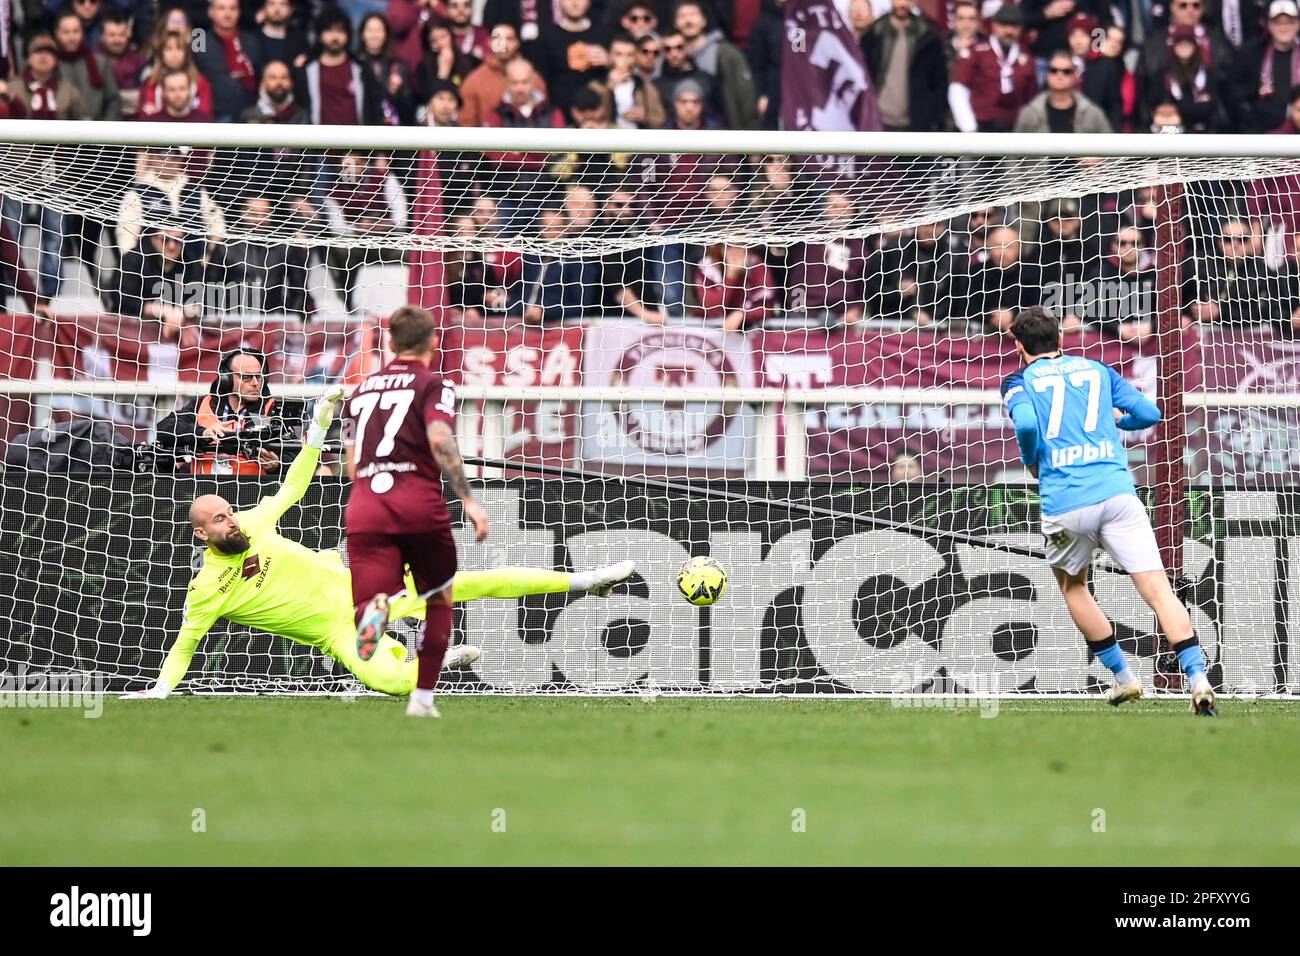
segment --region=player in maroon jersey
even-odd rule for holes
[[[388,324],[394,360],[358,384],[346,406],[353,428],[348,448],[348,473],[354,482],[346,513],[347,540],[354,606],[357,610],[359,657],[369,661],[387,624],[390,595],[403,589],[403,566],[409,565],[418,592],[427,598],[427,613],[418,652],[418,679],[407,709],[408,716],[440,716],[432,697],[450,639],[452,624],[452,580],[457,569],[457,555],[443,489],[443,481],[462,500],[465,517],[474,524],[477,541],[482,542],[488,534],[488,519],[470,493],[454,434],[455,392],[431,367],[435,327],[431,314],[422,308],[404,305],[393,313]]]

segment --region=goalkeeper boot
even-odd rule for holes
[[[1193,686],[1191,708],[1195,716],[1218,717],[1214,692],[1208,680],[1201,675]]]
[[[1142,688],[1139,681],[1134,680],[1128,683],[1116,683],[1108,692],[1107,699],[1110,704],[1117,707],[1127,701],[1140,699],[1142,695]]]
[[[374,656],[380,640],[384,635],[388,620],[389,604],[388,596],[382,593],[374,596],[367,605],[360,619],[356,636],[357,652],[360,659],[367,662]]]
[[[600,568],[591,573],[594,579],[592,583],[586,589],[588,593],[602,597],[608,597],[614,585],[627,580],[635,572],[635,562],[628,560]]]
[[[469,668],[481,658],[481,652],[479,648],[473,645],[463,644],[450,647],[446,653],[443,664],[443,668],[449,670],[461,670]]]
[[[424,717],[439,718],[441,715],[432,699],[425,703],[419,702],[413,694],[408,701],[406,712],[406,716],[411,717]]]

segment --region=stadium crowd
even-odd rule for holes
[[[874,319],[974,331],[1005,330],[1015,309],[1053,297],[1069,325],[1088,323],[1129,341],[1150,335],[1155,317],[1154,208],[1150,190],[980,210],[955,220],[855,239],[834,239],[834,225],[863,226],[862,190],[819,177],[784,156],[742,157],[492,154],[482,163],[445,151],[437,157],[447,231],[467,241],[446,260],[447,301],[460,322],[541,322],[619,315],[658,323],[690,313],[739,329],[787,315],[848,327]],[[531,128],[778,129],[783,62],[789,52],[780,0],[344,0],[340,7],[309,0],[18,0],[10,6],[0,118]],[[850,0],[846,18],[869,70],[885,131],[1300,133],[1300,13],[1295,0],[1034,0]],[[106,310],[158,321],[173,335],[202,318],[210,302],[167,299],[159,290],[179,284],[262,290],[237,310],[312,316],[317,310],[306,273],[319,260],[344,308],[353,311],[359,270],[370,262],[403,260],[384,240],[408,229],[427,173],[417,160],[373,151],[323,154],[305,177],[303,157],[263,149],[248,155],[238,190],[211,180],[220,163],[208,150],[141,149],[116,222],[97,222],[4,198],[0,258],[9,288],[38,313],[49,314],[72,258],[83,260]],[[1271,323],[1288,335],[1300,328],[1300,182],[1267,188],[1210,183],[1191,201],[1181,294],[1188,323]],[[778,224],[792,210],[820,210],[827,240],[759,249],[729,242],[700,247],[676,238],[682,222]],[[594,255],[490,252],[491,239],[523,231],[562,251],[565,238],[653,234],[655,244]],[[192,228],[140,229],[151,208]],[[35,276],[23,260],[23,228],[38,234]],[[286,229],[320,243],[275,241]]]

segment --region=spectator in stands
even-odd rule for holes
[[[448,303],[453,323],[463,327],[481,327],[485,315],[486,269],[482,252],[472,246],[476,236],[473,219],[468,216],[455,216],[449,223],[451,234],[464,244],[446,251],[443,264]]]
[[[1047,75],[1047,89],[1039,94],[1021,109],[1016,119],[1015,133],[1067,133],[1092,134],[1111,133],[1112,129],[1102,109],[1077,90],[1077,68],[1071,55],[1063,50],[1049,57]]]
[[[156,320],[161,323],[164,337],[177,338],[187,323],[201,315],[201,303],[193,301],[191,279],[197,278],[194,266],[187,266],[184,251],[188,243],[184,233],[176,230],[158,229],[147,232],[141,243],[124,256],[117,274],[117,285],[109,295],[114,312],[127,317]]]
[[[600,293],[600,315],[615,317],[630,316],[654,325],[662,325],[665,320],[664,312],[651,304],[651,289],[646,277],[646,249],[633,248],[612,251],[600,259],[598,277]],[[637,235],[645,231],[637,212],[636,198],[632,190],[618,189],[608,195],[597,226],[600,235],[613,238]]]
[[[597,263],[576,258],[563,259],[546,252],[528,252],[523,255],[519,300],[510,305],[511,314],[521,314],[525,322],[532,325],[581,318],[596,300]],[[540,212],[538,239],[543,243],[555,243],[568,233],[568,223],[562,210],[549,208]]]
[[[1129,68],[1128,37],[1124,27],[1113,24],[1107,29],[1102,46],[1102,57],[1117,64],[1120,71],[1120,117],[1115,123],[1116,132],[1133,132],[1138,128],[1141,111],[1138,76]],[[1085,94],[1089,90],[1085,86]]]
[[[275,60],[290,66],[294,70],[300,69],[307,63],[309,51],[305,30],[299,28],[294,21],[294,12],[291,0],[263,0],[263,4],[257,15],[258,28],[253,32],[261,63],[265,64]]]
[[[240,0],[209,0],[208,13],[212,26],[209,42],[194,50],[195,61],[212,86],[213,113],[217,122],[233,122],[255,101],[261,58],[256,36],[249,31],[240,29]]]
[[[94,52],[86,41],[82,21],[76,13],[69,10],[58,15],[55,20],[54,35],[59,63],[58,69],[61,81],[76,87],[80,95],[86,120],[117,120],[121,118],[121,105],[115,76],[108,63],[102,56]]]
[[[408,220],[408,204],[405,194],[384,153],[376,151],[360,152],[350,151],[329,160],[331,167],[327,175],[329,187],[323,210],[334,236],[356,240],[375,241],[405,228]],[[355,311],[355,291],[360,269],[363,265],[392,258],[385,251],[372,245],[358,246],[335,246],[328,247],[326,262],[335,290],[348,312]]]
[[[544,23],[541,28],[541,38],[536,47],[537,65],[545,80],[554,104],[561,109],[568,110],[575,91],[581,86],[604,77],[609,60],[606,48],[610,34],[607,28],[589,18],[591,0],[555,0],[561,16],[557,23]]]
[[[222,242],[213,251],[204,274],[204,284],[210,288],[220,286],[235,290],[229,308],[239,307],[239,311],[266,314],[290,314],[304,320],[315,312],[315,306],[307,289],[308,250],[303,247],[272,241],[272,232],[283,234],[287,216],[277,215],[274,201],[266,195],[253,193],[244,198],[235,230],[242,238]]]
[[[660,76],[656,81],[656,86],[669,113],[669,123],[676,118],[673,110],[678,84],[686,80],[692,81],[700,91],[707,115],[720,116],[725,114],[718,86],[710,75],[700,70],[688,54],[686,39],[679,33],[675,31],[664,35],[663,40],[664,60]]]
[[[514,232],[529,227],[536,218],[540,205],[548,196],[553,183],[546,174],[547,154],[512,151],[488,153],[488,158],[493,167],[490,189],[496,195],[508,230]],[[550,104],[546,96],[538,91],[532,65],[520,56],[506,66],[507,89],[499,106],[487,115],[485,126],[498,128],[521,129],[562,128],[566,125],[561,111]]]
[[[101,32],[96,50],[108,67],[118,88],[121,116],[125,118],[132,118],[137,114],[141,73],[146,67],[148,61],[144,53],[134,44],[131,34],[131,22],[124,14],[111,9],[103,18]]]
[[[656,84],[662,70],[663,48],[663,39],[656,34],[648,34],[637,39],[636,75],[648,81]]]
[[[390,29],[393,52],[407,65],[408,70],[413,72],[422,59],[425,46],[425,29],[431,19],[446,20],[447,8],[442,0],[387,0],[386,19]]]
[[[731,129],[754,129],[758,127],[757,94],[748,62],[738,49],[724,38],[722,29],[712,29],[702,0],[679,0],[674,9],[674,27],[686,41],[687,51],[698,68],[715,79],[722,99],[724,124]]]
[[[644,169],[647,201],[659,214],[649,227],[652,233],[670,237],[680,235],[704,207],[704,194],[710,175],[727,170],[718,156],[682,153],[647,157]],[[678,241],[654,245],[649,252],[648,274],[661,290],[660,303],[668,315],[678,317],[684,313],[687,247]],[[675,119],[668,128],[690,131],[716,127],[715,122],[704,115],[703,92],[699,85],[690,80],[682,80],[677,84],[674,108]]]
[[[1275,317],[1270,311],[1272,304],[1281,300],[1276,280],[1264,263],[1262,230],[1258,222],[1232,217],[1223,222],[1218,242],[1219,250],[1192,259],[1196,287],[1189,308],[1193,320],[1207,324],[1238,324],[1271,321]]]
[[[891,483],[907,483],[924,481],[925,473],[920,452],[908,445],[904,445],[895,454],[890,465],[889,479]]]
[[[419,101],[427,102],[434,86],[441,82],[451,82],[459,87],[480,64],[460,49],[448,20],[431,19],[425,24],[424,39],[424,53],[413,74],[415,94]]]
[[[1040,235],[1037,248],[1036,263],[1044,286],[1061,285],[1073,287],[1085,279],[1085,271],[1095,259],[1089,252],[1083,237],[1083,225],[1079,200],[1069,198],[1048,202],[1044,207],[1044,230]]]
[[[1018,7],[1006,3],[993,16],[993,35],[988,41],[977,43],[958,57],[948,92],[949,105],[957,128],[964,132],[1006,132],[1011,130],[1020,109],[1034,97],[1038,89],[1035,63],[1021,45],[1025,17]]]
[[[1178,107],[1184,128],[1189,132],[1217,132],[1227,127],[1227,113],[1221,97],[1217,70],[1204,60],[1204,45],[1200,43],[1195,27],[1181,25],[1173,27],[1168,36],[1172,46],[1165,62],[1165,69],[1157,76],[1157,84],[1150,88],[1150,104],[1155,104],[1166,98],[1173,101]],[[1192,2],[1194,0],[1175,0],[1175,5]]]
[[[10,226],[10,220],[0,218],[0,270],[4,277],[0,282],[0,308],[9,308],[9,299],[15,295],[22,300],[34,314],[47,319],[53,318],[54,314],[48,302],[41,299],[38,293],[35,281],[23,262],[21,246]]]
[[[307,63],[304,70],[305,89],[298,97],[303,100],[313,124],[336,125],[377,125],[383,122],[382,107],[383,91],[377,87],[372,74],[352,58],[349,52],[352,35],[351,22],[343,11],[336,7],[327,7],[318,14],[315,22],[319,49],[318,56]]]
[[[1140,87],[1146,91],[1145,99],[1149,105],[1167,86],[1166,80],[1175,42],[1175,30],[1182,36],[1189,36],[1200,51],[1200,62],[1207,72],[1223,70],[1230,61],[1230,48],[1220,32],[1204,22],[1205,0],[1173,0],[1169,4],[1169,21],[1167,25],[1154,27],[1144,45],[1138,69]],[[1184,114],[1184,120],[1190,125],[1191,119]]]
[[[18,82],[14,79],[7,80],[0,78],[0,119],[21,119],[27,117],[27,107],[25,101],[19,94]]]
[[[770,154],[763,158],[757,176],[751,183],[749,210],[762,229],[781,231],[806,218],[806,207],[819,199],[823,185],[805,171],[803,157],[794,159],[784,154]]]
[[[1010,327],[1013,317],[1019,310],[1036,303],[1041,294],[1041,283],[1036,268],[1022,260],[1022,246],[1018,229],[1010,226],[996,226],[988,231],[982,251],[982,261],[974,266],[969,275],[954,278],[954,315],[963,317],[969,322],[990,332],[1006,332]]]
[[[150,121],[161,122],[212,122],[213,117],[196,106],[190,76],[184,70],[168,70],[163,75],[160,87],[162,109],[144,118]]]
[[[1293,233],[1287,245],[1286,257],[1275,280],[1281,292],[1281,300],[1274,309],[1276,313],[1273,318],[1275,331],[1279,336],[1289,339],[1300,337],[1300,244]]]
[[[1032,47],[1033,53],[1040,58],[1049,58],[1055,51],[1067,48],[1069,30],[1074,17],[1083,16],[1090,18],[1095,26],[1103,26],[1111,22],[1110,0],[1021,0],[1021,6],[1024,11],[1026,28],[1036,34]]]
[[[622,7],[622,12],[619,22],[622,29],[636,41],[656,32],[659,25],[659,19],[654,4],[648,0],[627,0]]]
[[[240,121],[244,122],[295,125],[308,124],[310,120],[306,112],[297,101],[294,92],[291,72],[287,64],[278,60],[272,60],[264,67],[256,101],[241,114]]]
[[[900,269],[903,274],[912,276],[917,285],[915,319],[918,326],[946,323],[951,303],[949,292],[952,279],[954,260],[959,254],[959,242],[944,221],[919,225],[915,230],[913,242],[904,248],[905,256]]]
[[[473,0],[444,0],[446,11],[445,21],[450,29],[455,47],[461,53],[472,61],[471,68],[484,61],[490,49],[490,36],[487,30],[473,22]]]
[[[938,131],[946,126],[948,115],[944,104],[948,80],[942,44],[937,34],[924,17],[912,10],[912,0],[892,0],[889,16],[876,19],[866,36],[867,63],[875,88],[884,128],[888,131]]]
[[[182,33],[176,30],[168,30],[154,36],[156,44],[151,62],[142,78],[138,99],[136,118],[146,119],[161,112],[163,107],[161,85],[163,75],[169,71],[182,70],[190,77],[192,102],[196,110],[211,115],[212,107],[212,89],[208,80],[199,70],[193,57],[188,33]]]
[[[63,81],[59,70],[55,40],[47,33],[37,33],[30,38],[26,47],[27,60],[14,93],[27,117],[39,120],[87,119],[80,91],[74,84]],[[62,251],[67,224],[64,216],[51,208],[36,205],[41,250],[39,258],[37,282],[39,297],[43,302],[51,302],[58,293],[62,283],[64,267]],[[16,230],[21,231],[21,215],[13,219]]]
[[[442,186],[442,199],[447,216],[461,215],[483,189],[482,177],[475,168],[476,156],[455,150],[438,150],[437,155],[437,166]],[[459,118],[462,105],[460,91],[454,84],[444,82],[436,87],[428,103],[421,110],[424,125],[435,127],[456,127],[462,125]]]
[[[776,296],[766,265],[758,254],[742,245],[725,242],[711,245],[696,269],[696,298],[701,314],[707,319],[722,319],[724,329],[735,331],[759,324],[774,308]]]
[[[973,51],[974,45],[988,42],[988,38],[983,31],[979,7],[975,0],[957,0],[953,8],[953,26],[944,43],[945,57],[950,79],[953,75],[956,63],[963,53]]]
[[[1300,25],[1300,12],[1294,0],[1273,0],[1269,8],[1268,32],[1261,55],[1242,57],[1238,86],[1246,132],[1268,132],[1277,128],[1286,119],[1290,91],[1300,83],[1300,51],[1297,47],[1297,30]]]
[[[224,213],[195,176],[191,176],[191,158],[196,151],[177,147],[170,149],[142,149],[136,155],[135,183],[122,195],[115,232],[119,255],[122,259],[137,247],[141,237],[142,223],[154,221],[162,217],[186,222],[194,236],[185,250],[187,263],[202,257],[206,237],[213,241],[225,234]]]
[[[863,317],[867,298],[867,262],[866,243],[861,238],[839,238],[836,233],[853,220],[855,212],[851,198],[843,191],[833,190],[827,193],[824,203],[823,217],[827,239],[823,242],[800,243],[792,251],[789,273],[786,283],[786,312],[806,314],[809,321],[848,326],[856,325]]]
[[[875,16],[872,0],[850,0],[846,18],[851,31],[861,47],[865,39],[867,33],[874,22]]]
[[[1106,52],[1105,44],[1098,44],[1095,40],[1096,31],[1100,29],[1095,18],[1081,13],[1071,19],[1068,36],[1069,50],[1076,72],[1076,88],[1103,111],[1113,131],[1119,131],[1124,118],[1124,84],[1126,69],[1120,57],[1123,47],[1121,38],[1118,51],[1112,54]]]
[[[626,184],[634,162],[645,162],[653,158],[643,154],[597,152],[593,153],[571,152],[562,156],[551,165],[550,171],[560,183],[584,183],[604,194]],[[584,86],[575,91],[570,109],[575,127],[583,129],[614,129],[609,117],[613,105],[612,98],[603,97],[595,86]]]
[[[662,128],[667,120],[666,111],[655,86],[635,74],[636,43],[629,34],[619,34],[612,39],[609,48],[609,68],[605,81],[593,81],[592,86],[601,96],[616,127],[627,129]]]
[[[757,106],[761,127],[765,129],[777,129],[779,125],[782,56],[786,43],[784,15],[785,0],[762,0],[762,12],[753,25],[746,41],[745,50],[758,97]],[[870,0],[856,0],[850,8],[850,22],[852,25],[854,9],[865,10],[870,15]]]
[[[1124,342],[1143,343],[1152,335],[1156,326],[1156,277],[1149,252],[1144,247],[1143,232],[1134,225],[1121,228],[1111,239],[1107,255],[1090,271],[1085,289],[1087,293],[1083,302],[1085,316],[1089,324]]]
[[[372,75],[377,89],[382,93],[380,107],[385,125],[413,125],[416,117],[416,102],[410,71],[404,62],[394,54],[391,48],[388,23],[381,14],[371,13],[362,19],[358,32],[357,62]]]
[[[1171,132],[1180,133],[1184,131],[1183,122],[1179,105],[1167,96],[1159,99],[1151,112],[1150,132],[1155,133]]]
[[[82,27],[83,36],[86,43],[92,49],[98,46],[102,30],[102,25],[105,14],[105,5],[99,0],[69,0],[65,8],[77,16]]]
[[[479,66],[469,73],[460,88],[460,94],[463,102],[459,115],[459,124],[468,127],[484,126],[486,117],[499,106],[507,88],[505,72],[507,64],[519,56],[520,41],[515,27],[507,23],[500,23],[493,27],[490,35],[491,45],[487,59]],[[545,83],[540,74],[534,71],[534,83],[537,91],[544,95],[547,91]]]

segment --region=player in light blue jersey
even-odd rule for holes
[[[1140,430],[1160,421],[1160,409],[1106,364],[1091,359],[1063,354],[1059,322],[1047,309],[1037,305],[1017,314],[1010,329],[1025,367],[1005,377],[1001,392],[1014,425],[1022,459],[1039,481],[1047,556],[1072,618],[1093,654],[1117,677],[1107,699],[1115,705],[1141,697],[1142,690],[1117,643],[1112,625],[1087,586],[1093,555],[1100,546],[1131,576],[1138,592],[1155,613],[1192,687],[1192,709],[1198,715],[1217,716],[1214,694],[1205,672],[1204,657],[1187,611],[1171,588],[1147,513],[1137,495],[1119,430]]]

